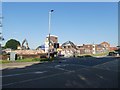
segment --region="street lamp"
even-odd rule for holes
[[[49,61],[50,59],[50,30],[51,26],[50,28],[51,22],[51,15],[54,10],[50,10],[49,13],[49,39],[48,37],[49,41],[49,45],[48,54]]]

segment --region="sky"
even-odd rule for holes
[[[1,0],[4,2],[119,2],[119,0]]]
[[[52,9],[54,9],[54,12],[52,13],[51,22],[51,34],[53,35],[57,35],[59,43],[61,44],[65,42],[70,40],[71,41],[78,45],[87,44],[98,44],[104,41],[108,42],[113,46],[117,46],[118,44],[118,3],[116,2],[3,2],[2,7],[2,14],[4,18],[3,21],[3,28],[2,32],[5,39],[4,44],[10,39],[15,39],[19,41],[20,41],[20,44],[26,38],[31,49],[34,49],[43,44],[44,44],[45,39],[48,34],[48,12]]]

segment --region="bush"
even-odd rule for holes
[[[90,55],[86,55],[83,57],[93,57]]]
[[[83,56],[76,56],[79,58],[83,58]]]
[[[42,61],[53,61],[52,57],[50,60],[48,59],[50,58],[44,58],[39,60]]]
[[[87,57],[93,57],[90,55],[83,55],[81,56],[76,56],[80,58]]]

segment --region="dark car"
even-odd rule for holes
[[[108,56],[117,56],[118,53],[116,52],[109,52]]]

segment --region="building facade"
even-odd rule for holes
[[[53,51],[54,49],[54,43],[58,43],[58,36],[52,35],[50,35],[50,50]],[[45,53],[48,53],[49,47],[49,36],[47,36],[45,40]]]
[[[80,54],[98,54],[108,52],[110,51],[110,44],[107,42],[103,42],[99,44],[83,44],[82,46],[78,46],[79,52],[80,50]]]

